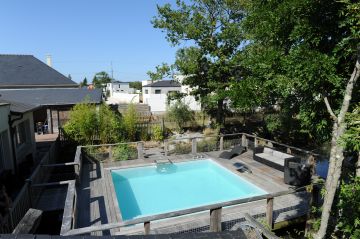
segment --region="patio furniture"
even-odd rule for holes
[[[276,169],[284,172],[284,170],[285,162],[290,159],[295,158],[297,158],[295,156],[278,151],[274,150],[274,149],[262,146],[258,146],[260,147],[255,147],[253,153],[253,159],[264,164]]]
[[[309,185],[311,178],[311,170],[310,165],[307,164],[302,162],[300,158],[290,158],[285,161],[284,176],[284,182],[287,184],[297,186]]]
[[[235,146],[231,151],[226,151],[222,152],[219,156],[219,158],[228,159],[232,159],[234,157],[239,155],[243,153],[247,150],[246,147],[239,145]]]

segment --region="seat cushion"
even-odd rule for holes
[[[270,155],[266,153],[259,153],[261,154],[256,154],[256,156],[260,157],[267,160],[275,163],[279,165],[284,166],[284,159],[271,155]]]

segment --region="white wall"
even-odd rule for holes
[[[114,93],[122,93],[133,94],[135,91],[135,89],[130,87],[129,84],[130,83],[124,82],[115,83],[117,82],[110,82],[112,83],[107,83],[106,87],[106,91],[109,91],[110,93],[110,97],[113,96]]]
[[[140,95],[138,94],[131,94],[125,93],[113,92],[112,96],[107,99],[106,103],[110,104],[125,103],[135,103],[135,104],[140,102]]]
[[[156,113],[166,112],[167,102],[167,95],[165,94],[153,94],[151,95],[147,95],[152,97],[147,97],[143,99],[143,103],[148,104],[150,107],[150,111]]]

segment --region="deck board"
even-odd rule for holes
[[[155,159],[164,159],[164,156],[156,155],[147,159],[140,159],[134,160],[113,162],[104,164],[84,163],[82,181],[79,188],[78,207],[79,212],[78,216],[77,227],[85,227],[121,221],[121,216],[110,172],[111,169],[121,167],[128,167],[148,165],[154,162]],[[272,193],[289,189],[288,185],[284,184],[283,179],[283,172],[277,170],[253,160],[252,156],[253,152],[250,150],[230,160],[218,158],[220,151],[203,154],[205,157],[209,157],[235,173],[268,192]],[[151,223],[151,233],[173,233],[180,230],[184,231],[188,230],[192,230],[196,227],[202,227],[206,229],[209,223],[209,217],[208,212],[196,214],[196,218],[192,215],[152,222]],[[307,193],[298,193],[295,195],[288,195],[279,197],[274,200],[274,217],[275,223],[304,215],[307,210]],[[266,207],[266,202],[263,200],[223,209],[223,221],[229,221],[229,224],[244,220],[244,212],[257,217],[265,215]],[[143,234],[143,225],[137,225],[119,229],[113,229],[104,233],[100,232],[91,233],[97,235],[139,234]],[[171,155],[168,158],[175,162],[194,160],[194,155],[181,155],[177,156]],[[241,173],[236,170],[235,163],[240,163],[244,164],[250,168],[253,173]]]

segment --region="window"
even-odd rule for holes
[[[160,89],[156,89],[155,92],[155,94],[161,94],[161,90]]]
[[[145,93],[146,94],[148,94],[148,90],[146,88]]]
[[[23,121],[25,122],[22,122],[18,125],[16,126],[15,131],[15,141],[16,147],[20,147],[22,145],[26,142],[26,132],[25,123],[28,121]]]

